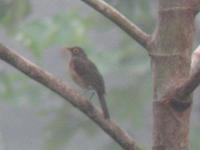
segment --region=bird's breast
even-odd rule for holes
[[[80,75],[76,72],[75,67],[73,61],[70,61],[69,66],[69,71],[72,78],[75,82],[77,84],[81,87],[84,88],[90,88],[88,86],[84,81],[81,76],[82,75]]]

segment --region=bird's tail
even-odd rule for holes
[[[104,115],[105,119],[110,119],[110,116],[106,102],[104,94],[98,94],[99,99],[102,110]]]

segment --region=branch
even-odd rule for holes
[[[17,69],[36,81],[48,88],[62,97],[69,102],[75,107],[77,108],[90,118],[101,128],[119,144],[123,148],[126,150],[140,150],[139,146],[137,146],[136,142],[122,129],[113,121],[111,120],[105,120],[101,112],[90,102],[86,99],[85,98],[80,96],[76,91],[72,90],[69,86],[65,85],[62,81],[56,78],[51,74],[45,71],[29,61],[18,54],[12,51],[0,44],[0,58]]]
[[[191,103],[191,99],[187,100],[187,97],[197,88],[200,83],[200,46],[193,52],[191,62],[191,69],[189,78],[186,80],[181,84],[173,89],[171,89],[164,95],[163,100],[164,103],[168,103],[169,101],[176,102],[184,104],[185,103],[186,105]]]
[[[149,35],[144,32],[137,26],[128,19],[118,11],[114,8],[105,2],[106,1],[100,0],[81,0],[83,1],[98,11],[106,17],[108,18],[117,25],[128,34],[142,46],[148,50],[150,48],[149,45],[150,39],[151,39]]]

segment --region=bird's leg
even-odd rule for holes
[[[91,88],[87,89],[83,89],[82,95],[85,96],[87,96],[89,100],[90,102],[91,100],[95,94],[95,91]],[[91,92],[91,96],[90,94]],[[88,96],[89,96],[90,97],[88,97]]]
[[[88,95],[88,89],[84,89],[82,92],[82,94],[84,97]]]
[[[92,91],[92,93],[89,98],[90,102],[91,100],[95,94],[95,91]]]

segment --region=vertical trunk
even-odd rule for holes
[[[152,44],[152,48],[150,52],[154,84],[154,99],[153,106],[154,122],[153,137],[154,141],[152,150],[189,150],[189,129],[190,107],[182,111],[178,111],[167,105],[164,105],[161,103],[163,94],[170,88],[174,87],[180,83],[188,77],[190,69],[191,54],[194,31],[194,22],[195,10],[192,9],[192,4],[192,0],[159,0],[158,25],[153,37]]]

